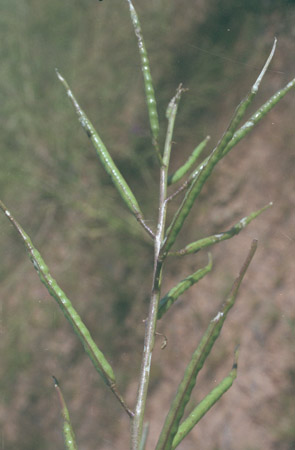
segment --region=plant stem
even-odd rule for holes
[[[131,432],[131,450],[138,450],[142,437],[143,424],[146,401],[148,387],[149,383],[152,354],[154,346],[154,340],[156,329],[159,302],[161,293],[162,270],[164,260],[159,258],[161,246],[164,238],[167,206],[166,198],[167,194],[168,174],[168,170],[170,157],[173,131],[178,104],[181,94],[183,90],[181,84],[170,103],[171,107],[168,119],[168,125],[161,168],[160,169],[159,208],[158,222],[154,245],[154,263],[153,278],[149,314],[146,323],[144,346],[136,404]]]
[[[157,231],[155,238],[154,265],[153,281],[149,313],[146,323],[146,329],[144,342],[144,346],[139,385],[137,395],[136,407],[132,424],[131,441],[131,450],[138,450],[141,441],[144,415],[148,387],[150,374],[151,361],[154,344],[154,339],[156,328],[159,299],[160,301],[162,267],[163,263],[158,258],[164,231],[166,212],[166,203],[165,201],[167,185],[167,168],[164,164],[161,167],[160,188],[159,217]]]

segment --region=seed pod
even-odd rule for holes
[[[236,350],[235,355],[234,363],[231,371],[228,376],[223,379],[197,406],[181,424],[179,428],[173,441],[171,449],[174,450],[179,444],[210,409],[227,391],[232,385],[237,376],[237,364],[238,354]]]
[[[209,253],[209,260],[208,265],[200,269],[194,273],[190,275],[183,280],[174,287],[160,300],[158,312],[158,320],[161,319],[164,314],[174,303],[179,297],[179,296],[205,276],[212,268],[212,257]]]
[[[133,193],[112,159],[104,144],[90,121],[83,110],[81,109],[68,84],[66,81],[56,69],[57,76],[65,88],[69,97],[73,104],[81,124],[87,135],[90,139],[96,150],[103,167],[111,178],[121,197],[129,209],[139,221],[143,220],[143,217],[137,201]]]
[[[168,185],[170,185],[179,181],[190,169],[193,166],[197,159],[201,154],[210,139],[210,136],[207,136],[193,151],[192,153],[186,162],[178,169],[171,175],[169,176],[168,181]]]
[[[162,245],[161,256],[164,257],[173,245],[179,232],[195,201],[213,170],[216,165],[241,139],[245,137],[264,116],[295,86],[295,79],[291,80],[285,87],[277,92],[263,105],[255,112],[247,122],[236,131],[235,130],[237,126],[256,93],[262,76],[265,72],[265,65],[261,73],[258,78],[259,83],[255,82],[249,94],[241,103],[238,107],[232,120],[227,130],[215,148],[204,162],[204,164],[193,179],[183,201],[175,214],[167,230],[165,238]],[[268,57],[267,64],[271,61]],[[271,55],[273,54],[273,49]]]
[[[70,417],[68,409],[62,392],[58,382],[56,378],[53,375],[54,385],[58,394],[61,407],[61,410],[63,418],[63,431],[65,444],[67,449],[70,450],[78,450],[78,448],[76,442],[75,436],[70,419]]]
[[[237,296],[240,285],[254,255],[257,247],[257,241],[253,239],[251,247],[238,276],[235,280],[227,297],[220,310],[215,317],[211,320],[207,329],[203,335],[199,344],[193,354],[191,359],[186,368],[183,378],[180,383],[174,398],[172,402],[163,427],[155,450],[170,450],[175,436],[178,431],[180,422],[183,416],[185,408],[191,396],[192,391],[195,385],[198,374],[202,368],[206,359],[210,353],[213,346],[220,333],[228,313],[233,306]]]
[[[141,66],[143,74],[144,80],[146,100],[148,110],[150,125],[153,137],[156,142],[158,137],[159,131],[159,124],[156,101],[155,96],[150,69],[148,56],[142,34],[141,27],[136,11],[131,1],[132,0],[127,0],[129,5],[130,13],[131,18],[136,36],[138,41],[138,45],[141,61]]]
[[[271,202],[259,210],[251,213],[251,214],[243,218],[238,222],[230,229],[226,231],[203,238],[189,244],[185,247],[180,250],[173,252],[168,252],[169,256],[181,256],[196,253],[202,249],[215,244],[231,238],[239,233],[253,220],[259,215],[270,207],[274,204]]]
[[[92,338],[89,331],[65,294],[50,274],[48,268],[39,252],[34,246],[30,238],[7,209],[4,204],[0,201],[0,207],[18,232],[22,239],[28,252],[30,258],[38,274],[41,281],[46,287],[51,296],[56,300],[60,308],[78,336],[96,369],[102,377],[107,385],[111,387],[115,382],[115,376],[111,367],[103,354],[98,348]]]

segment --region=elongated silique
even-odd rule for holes
[[[10,213],[2,202],[0,202],[0,207],[16,229],[22,239],[31,260],[36,270],[41,281],[46,287],[48,291],[57,302],[62,311],[78,336],[95,367],[108,385],[115,383],[115,376],[111,367],[102,353],[97,347],[92,338],[89,331],[84,324],[68,298],[50,274],[48,268],[39,252],[34,246],[30,238]]]

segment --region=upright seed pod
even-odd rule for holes
[[[138,42],[139,53],[141,60],[141,65],[144,81],[146,100],[148,111],[151,130],[154,141],[156,142],[158,137],[159,131],[159,123],[154,89],[152,81],[148,56],[142,34],[141,27],[136,11],[133,5],[131,0],[127,0],[129,5],[130,10],[130,14],[134,29]]]

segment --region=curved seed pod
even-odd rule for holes
[[[189,244],[182,249],[177,251],[168,253],[169,256],[181,256],[190,254],[195,253],[199,251],[204,248],[231,238],[239,233],[254,219],[263,212],[273,205],[271,201],[270,203],[259,210],[252,213],[246,217],[243,218],[237,223],[229,230],[203,238],[195,242]]]
[[[239,275],[233,283],[231,290],[217,315],[211,321],[191,359],[185,371],[184,377],[180,383],[176,394],[173,400],[160,435],[156,448],[156,450],[170,450],[175,436],[178,431],[180,422],[183,416],[185,408],[190,398],[193,389],[195,385],[197,376],[204,364],[204,363],[221,331],[223,325],[228,313],[233,306],[235,302],[241,282],[255,253],[257,246],[257,241],[253,239],[251,248],[240,271]]]
[[[148,109],[149,118],[152,135],[156,142],[158,137],[159,131],[159,125],[157,109],[155,95],[152,80],[149,63],[148,56],[142,34],[141,27],[136,11],[133,5],[131,0],[127,0],[128,4],[129,4],[130,14],[136,37],[137,37],[138,45],[141,61],[141,66],[143,74],[144,80],[146,100],[147,105]]]
[[[240,122],[244,116],[246,111],[249,106],[253,101],[258,91],[261,82],[271,62],[275,52],[277,41],[275,37],[272,49],[258,77],[248,93],[244,99],[240,103],[236,109],[233,117],[227,129],[223,135],[216,148],[214,151],[221,157],[223,150],[232,138],[235,131]]]
[[[195,163],[197,159],[201,154],[210,139],[210,136],[207,136],[193,151],[192,153],[186,162],[178,169],[171,175],[169,176],[168,181],[168,185],[170,185],[179,181],[190,169]]]
[[[223,379],[197,406],[190,414],[187,419],[184,420],[180,426],[176,435],[173,441],[171,449],[174,450],[187,435],[201,419],[232,385],[237,376],[237,367],[238,353],[236,350],[235,355],[234,363],[231,371],[228,376]]]
[[[72,102],[78,116],[79,120],[87,135],[90,139],[96,150],[103,167],[111,178],[113,183],[117,189],[123,200],[132,213],[135,215],[138,220],[142,218],[141,210],[135,197],[122,175],[118,169],[102,141],[85,113],[80,107],[67,82],[56,69],[57,76],[65,88],[68,96]]]
[[[208,265],[200,269],[180,282],[177,286],[174,287],[160,300],[158,314],[158,320],[162,318],[163,314],[173,305],[180,295],[205,276],[209,272],[211,271],[212,267],[212,257],[209,253],[209,260]]]
[[[115,383],[115,377],[112,368],[105,358],[102,352],[98,349],[91,336],[89,331],[84,324],[76,311],[67,297],[50,274],[48,268],[39,252],[34,246],[30,238],[10,213],[2,202],[0,202],[0,207],[18,232],[22,239],[28,252],[30,258],[38,274],[41,281],[46,287],[51,296],[56,300],[60,308],[78,336],[95,367],[106,383],[106,384],[111,385]]]
[[[261,82],[271,62],[275,52],[277,41],[276,37],[274,40],[273,46],[269,55],[258,77],[245,98],[241,101],[236,110],[228,128],[224,134],[220,142],[217,147],[218,148],[222,147],[224,148],[226,144],[232,136],[234,131],[235,131],[241,120],[245,114],[246,110],[253,101],[258,91]]]
[[[58,394],[61,407],[61,410],[63,418],[63,431],[65,444],[67,449],[70,450],[78,450],[76,443],[75,435],[71,424],[69,412],[57,379],[53,376],[54,384]]]

